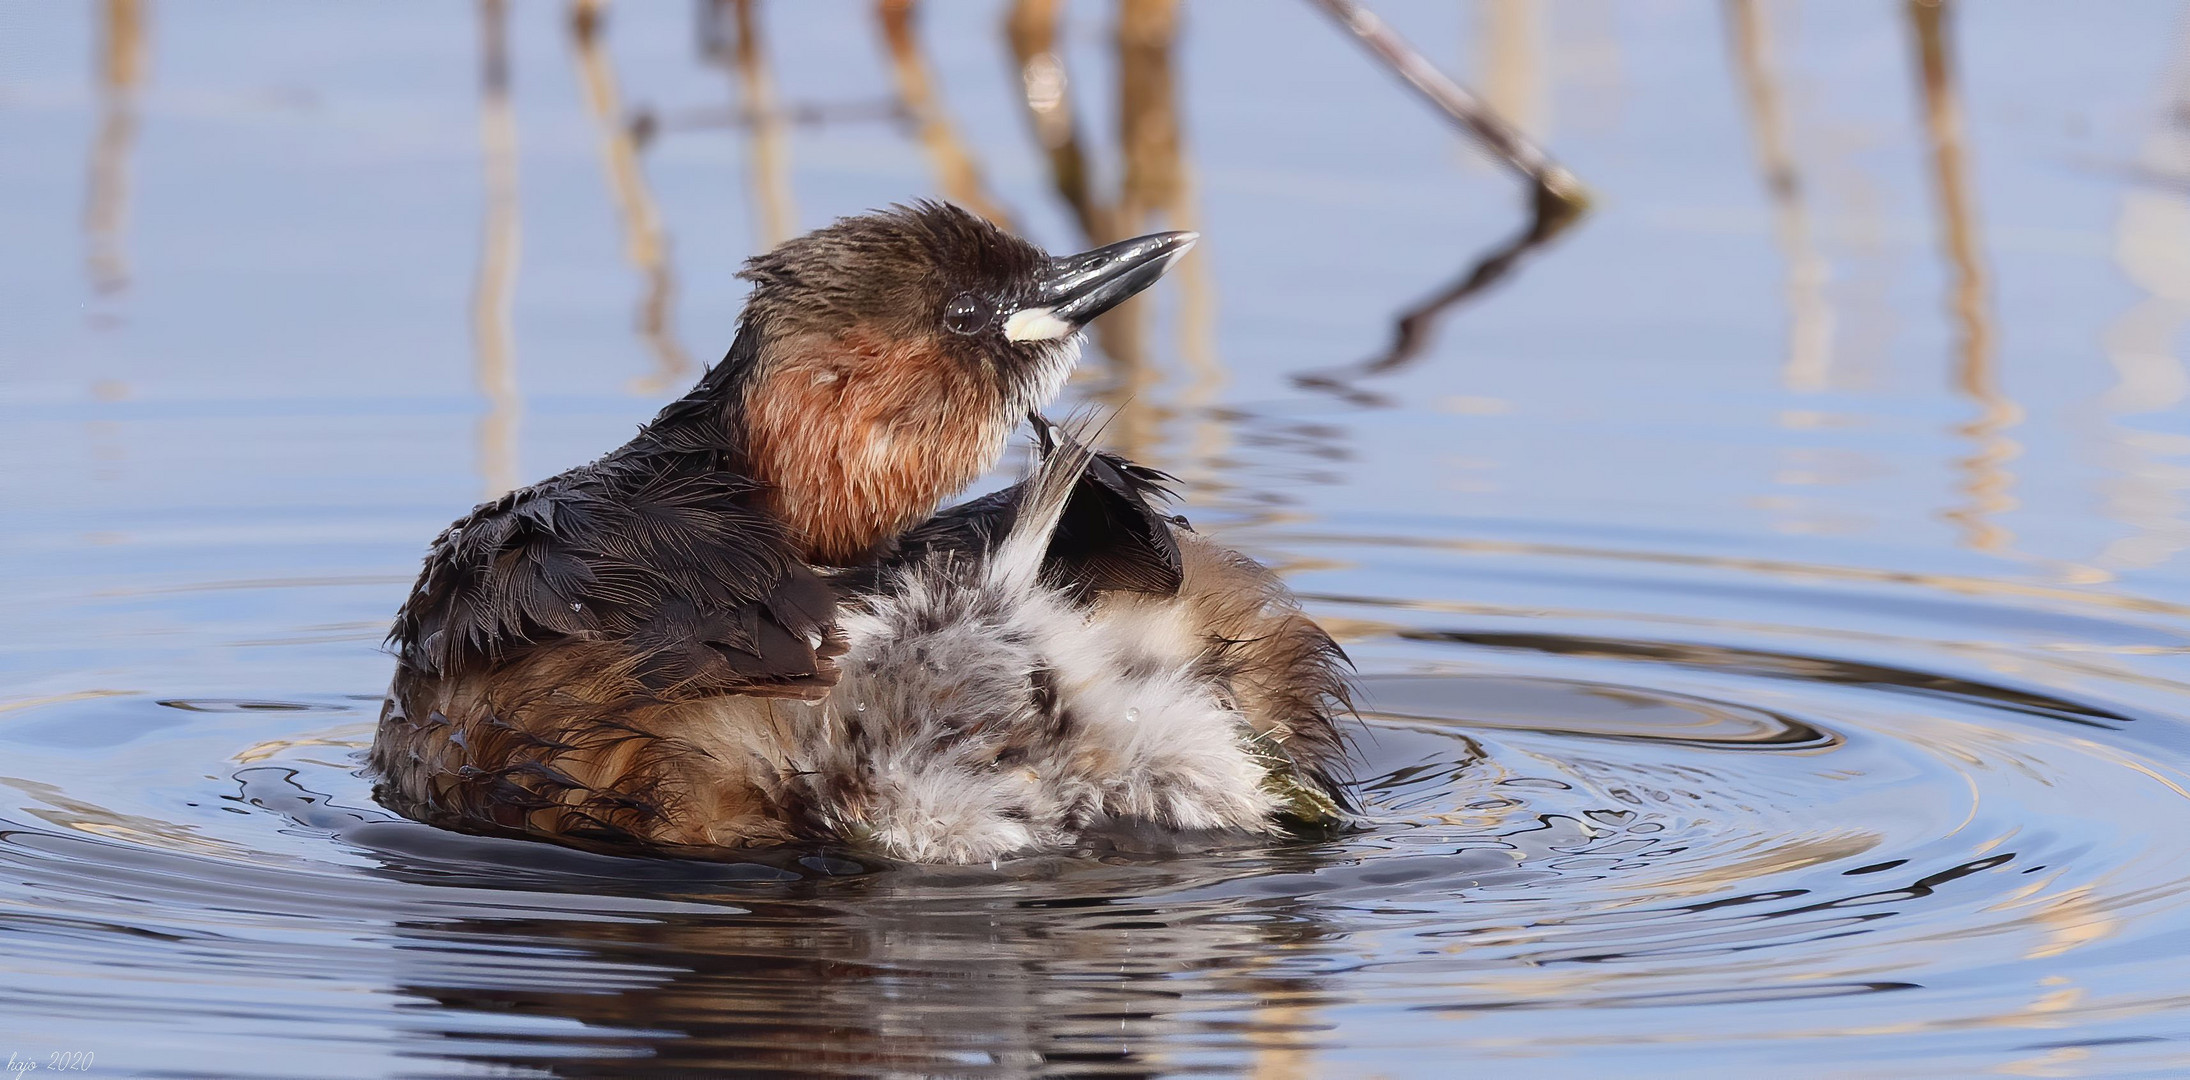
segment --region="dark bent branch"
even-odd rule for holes
[[[1390,372],[1406,366],[1427,347],[1437,322],[1448,312],[1505,279],[1530,255],[1562,233],[1580,217],[1584,207],[1561,199],[1547,189],[1539,188],[1531,221],[1526,227],[1477,258],[1464,273],[1443,289],[1405,309],[1396,320],[1391,345],[1384,353],[1342,368],[1296,374],[1292,381],[1301,388],[1328,392],[1357,405],[1374,406],[1390,405],[1388,398],[1353,385],[1357,380]]]

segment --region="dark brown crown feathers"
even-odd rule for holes
[[[923,200],[837,221],[749,259],[738,275],[755,284],[743,318],[765,322],[781,332],[840,332],[861,321],[873,326],[880,315],[899,323],[874,328],[909,335],[931,332],[933,314],[958,293],[972,292],[1007,303],[1029,284],[1049,258],[1040,248],[953,204]]]

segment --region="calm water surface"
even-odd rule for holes
[[[897,1074],[1598,1075],[2184,1075],[2190,1064],[2190,568],[2190,17],[2181,3],[1383,2],[1391,22],[1525,125],[1595,189],[1599,208],[1547,246],[1520,252],[1521,193],[1304,4],[1227,1],[1072,5],[1055,29],[991,3],[935,4],[907,23],[856,2],[735,6],[619,5],[594,24],[557,5],[8,2],[0,14],[0,1051],[94,1053],[94,1075],[623,1075],[684,1066]],[[827,851],[721,866],[618,860],[439,833],[378,809],[358,768],[391,664],[378,642],[431,534],[483,495],[582,461],[619,441],[729,341],[743,256],[843,212],[938,193],[990,209],[1057,250],[1157,226],[1201,228],[1206,243],[1150,301],[1109,321],[1073,398],[1124,409],[1112,441],[1177,474],[1196,523],[1281,568],[1363,671],[1359,830],[1324,843],[918,869]],[[1394,319],[1450,298],[1395,349]]]

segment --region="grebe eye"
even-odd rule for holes
[[[994,311],[990,305],[972,293],[963,293],[952,299],[945,307],[943,315],[944,324],[951,332],[962,335],[972,335],[985,329],[993,319]]]

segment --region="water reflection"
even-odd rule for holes
[[[1333,930],[1298,902],[1277,898],[1152,907],[1132,899],[1034,886],[987,896],[975,881],[889,886],[857,881],[808,889],[811,899],[757,901],[744,896],[718,916],[681,916],[645,922],[466,920],[398,926],[398,948],[427,959],[464,943],[582,959],[581,972],[466,986],[425,962],[416,975],[397,974],[399,992],[466,1014],[554,1017],[584,1025],[567,1038],[593,1055],[622,1044],[657,1069],[786,1069],[867,1074],[970,1070],[1020,1073],[1062,1068],[1116,1075],[1170,1075],[1199,1056],[1237,1049],[1237,1026],[1255,1032],[1254,1054],[1281,1056],[1316,1044],[1315,1004],[1330,999],[1319,977],[1284,971],[1282,957],[1323,947]],[[537,1065],[540,1047],[527,1046],[519,1056],[457,1049],[456,1060]],[[610,1060],[574,1074],[614,1073]],[[584,966],[607,976],[586,979]]]
[[[1568,203],[1567,213],[1576,215],[1589,205],[1589,192],[1572,172],[1555,162],[1508,119],[1446,75],[1359,0],[1315,0],[1335,22],[1349,32],[1408,85],[1470,134],[1488,153],[1540,189],[1538,196]]]
[[[656,371],[631,381],[631,392],[652,397],[680,388],[696,373],[693,362],[675,335],[672,310],[675,294],[674,270],[669,257],[668,241],[659,211],[644,174],[633,124],[627,123],[611,56],[603,40],[608,0],[575,0],[570,9],[570,30],[584,98],[598,133],[603,165],[624,234],[626,256],[643,279],[644,289],[635,318],[638,332],[656,361]]]
[[[1955,319],[1957,337],[1954,385],[1976,405],[1978,415],[1957,429],[1972,444],[1972,453],[1961,460],[1963,504],[1943,514],[1961,528],[1964,543],[1977,551],[2005,554],[2014,546],[2015,534],[1996,519],[2019,504],[2012,493],[2016,479],[2007,465],[2021,455],[2022,446],[2008,434],[2024,417],[2021,407],[2005,395],[1998,382],[1996,321],[1991,305],[1989,274],[1976,215],[1963,108],[1953,63],[1952,0],[1905,0],[1916,48],[1924,121],[1938,213],[1941,250],[1950,272],[1949,310]]]
[[[1094,199],[1089,163],[1079,141],[1078,124],[1063,59],[1058,50],[1058,23],[1062,0],[1014,0],[1005,30],[1020,76],[1023,98],[1036,138],[1048,160],[1051,181],[1058,195],[1086,236],[1110,235],[1112,229]]]
[[[62,227],[30,278],[133,284],[142,317],[85,328],[70,303],[22,313],[31,346],[0,372],[11,454],[9,701],[0,705],[0,922],[18,938],[0,1010],[43,1038],[100,1041],[115,1071],[359,1075],[475,1069],[606,1076],[669,1068],[1021,1074],[1417,1074],[1442,1065],[1743,1075],[1798,1055],[1822,1071],[2183,1073],[2177,941],[2190,931],[2190,863],[2174,827],[2190,797],[2183,458],[2186,39],[2175,39],[2165,117],[2123,133],[2120,84],[2151,95],[2148,15],[2100,5],[2054,21],[2033,6],[1781,4],[1381,6],[1439,55],[1472,55],[1489,109],[1581,164],[1612,194],[1585,232],[1538,201],[1507,220],[1474,211],[1508,189],[1409,139],[1420,107],[1305,12],[1160,0],[832,6],[704,0],[696,61],[683,12],[593,0],[376,15],[369,63],[290,66],[350,42],[343,8],[314,6],[246,25],[194,5],[153,87],[145,1],[106,0],[26,23],[100,26],[86,77],[0,87],[0,121],[66,148],[9,164],[59,176],[0,205]],[[1139,847],[938,872],[809,849],[714,865],[627,861],[436,832],[379,811],[356,767],[388,660],[373,647],[428,534],[449,516],[448,446],[475,437],[484,487],[519,482],[517,337],[534,401],[527,453],[580,461],[648,408],[566,393],[629,340],[631,308],[558,301],[633,293],[652,396],[690,377],[676,318],[727,326],[736,251],[693,252],[680,194],[745,201],[753,247],[821,215],[922,195],[908,181],[1002,219],[1068,222],[1056,247],[1210,219],[1226,287],[1219,357],[1216,263],[1200,257],[1099,343],[1092,396],[1133,405],[1119,441],[1186,478],[1196,520],[1290,574],[1366,671],[1357,828],[1304,843]],[[1378,266],[1441,276],[1424,222],[1459,220],[1499,238],[1418,301],[1402,276],[1301,286],[1256,250],[1279,221],[1304,261],[1361,257],[1358,223],[1392,238]],[[600,215],[605,174],[623,257],[556,261],[537,303],[514,304],[520,240]],[[1909,391],[1880,358],[1914,367],[1902,327],[1944,307],[1951,392]],[[1851,480],[1812,521],[1758,520],[1744,500],[1760,484]],[[483,418],[436,397],[465,290]],[[480,102],[451,114],[433,79],[387,81],[399,67],[477,74]],[[1404,304],[1390,344],[1354,365],[1361,332]],[[1954,459],[1950,530],[1932,530],[1940,458]],[[75,401],[79,363],[130,374]],[[303,78],[326,109],[264,109]],[[206,41],[271,41],[206,65]],[[1295,31],[1338,51],[1314,69]]]
[[[745,120],[751,176],[748,191],[756,210],[757,250],[770,250],[799,231],[793,197],[787,115],[778,101],[775,84],[761,38],[756,0],[702,0],[700,34],[702,56],[733,74],[742,116]]]
[[[1355,385],[1361,380],[1400,370],[1420,358],[1431,343],[1438,320],[1505,280],[1532,254],[1545,247],[1579,219],[1582,207],[1543,188],[1535,190],[1533,210],[1529,222],[1512,236],[1479,255],[1458,278],[1444,288],[1408,307],[1396,317],[1392,342],[1385,352],[1348,367],[1295,374],[1292,381],[1301,388],[1328,392],[1358,406],[1389,407],[1397,403],[1390,397]]]
[[[917,0],[876,0],[876,11],[900,102],[935,173],[937,189],[949,200],[974,211],[1010,229],[1011,218],[986,189],[974,155],[945,112],[932,73],[920,46],[917,22]]]
[[[1483,72],[1483,96],[1485,104],[1531,140],[1541,144],[1550,133],[1552,103],[1546,87],[1547,31],[1546,23],[1547,5],[1540,0],[1478,0],[1476,7],[1477,36],[1477,63]]]
[[[125,288],[131,279],[124,235],[129,212],[131,158],[138,126],[138,97],[147,71],[149,48],[145,0],[103,0],[99,21],[100,43],[97,66],[100,121],[92,152],[83,220],[88,244],[87,267],[95,291],[112,294]]]
[[[1087,246],[1099,246],[1158,228],[1194,229],[1172,66],[1179,25],[1178,0],[1118,0],[1113,36],[1116,64],[1119,167],[1116,192],[1104,198],[1094,178],[1095,164],[1082,143],[1064,47],[1059,36],[1061,0],[1013,0],[1004,32],[1019,76],[1029,123],[1047,161],[1052,187],[1079,226]],[[1096,343],[1109,364],[1108,383],[1090,395],[1117,413],[1105,431],[1105,441],[1131,456],[1147,457],[1157,444],[1158,406],[1147,400],[1157,378],[1148,337],[1155,291],[1125,302],[1091,328]],[[1199,386],[1221,385],[1222,374],[1208,343],[1213,291],[1206,277],[1206,246],[1189,255],[1175,273],[1185,282],[1181,294],[1192,308],[1181,315]]]
[[[2190,453],[2190,439],[2180,433],[2124,424],[2113,418],[2166,416],[2190,397],[2190,371],[2175,350],[2190,319],[2190,22],[2179,30],[2175,56],[2166,75],[2167,90],[2139,153],[2140,181],[2124,193],[2116,222],[2114,259],[2124,274],[2145,296],[2110,322],[2101,339],[2118,381],[2098,401],[2107,415],[2105,452],[2116,475],[2100,489],[2106,513],[2132,530],[2110,544],[2093,559],[2100,568],[2117,569],[2155,567],[2190,547],[2190,498],[2190,469],[2179,462]]]
[[[1533,120],[1539,95],[1535,86],[1537,10],[1532,0],[1493,0],[1484,11],[1492,92],[1483,102],[1440,71],[1371,12],[1351,0],[1320,0],[1322,6],[1413,88],[1452,119],[1493,157],[1530,180],[1530,219],[1514,235],[1479,254],[1451,284],[1406,308],[1396,319],[1392,344],[1384,353],[1347,367],[1301,372],[1292,379],[1297,387],[1330,393],[1358,406],[1388,407],[1396,403],[1390,397],[1358,387],[1357,381],[1401,369],[1419,357],[1428,346],[1437,320],[1507,278],[1529,254],[1545,246],[1581,218],[1590,205],[1587,192],[1570,172],[1553,161],[1525,135],[1528,123],[1517,123],[1505,106],[1524,109]]]
[[[1400,632],[1411,639],[1534,651],[1567,656],[1611,657],[1690,666],[1712,670],[1934,695],[1982,703],[1987,707],[2110,730],[2135,719],[2104,707],[2031,690],[1988,684],[1931,671],[1864,662],[1720,646],[1588,638],[1547,634],[1410,630]],[[1742,717],[1742,724],[1759,733],[1737,738],[1720,734],[1713,742],[1781,746],[1828,746],[1837,740],[1800,721],[1765,713]],[[1685,711],[1719,729],[1730,726],[1727,710],[1684,705]],[[1539,716],[1530,725],[1538,731],[1558,722]],[[1666,739],[1663,730],[1653,730],[1646,738]],[[1665,695],[1650,695],[1664,707]]]
[[[26,805],[0,833],[0,861],[35,888],[10,921],[78,965],[127,940],[134,1013],[213,1034],[257,1031],[266,1011],[165,991],[165,980],[211,962],[264,986],[309,977],[341,993],[291,998],[279,1022],[324,1037],[376,1026],[409,1054],[567,1075],[628,1075],[634,1068],[819,1068],[844,1072],[1327,1071],[1364,1055],[1470,1045],[1479,1056],[1584,1045],[1637,1052],[1670,1040],[1708,1057],[1699,1009],[1734,1009],[1749,1037],[1779,1041],[1859,1034],[1923,1048],[1927,1034],[2024,1025],[2035,1015],[2085,1027],[2166,1015],[2181,995],[2107,974],[2129,960],[2093,963],[2118,942],[2164,966],[2163,937],[2181,924],[2190,861],[2154,836],[2094,830],[2112,811],[2173,812],[2190,799],[2181,762],[2094,741],[2115,718],[2086,703],[1786,655],[1711,656],[1673,658],[1725,676],[1710,696],[1657,689],[1647,667],[1609,683],[1551,678],[1371,678],[1359,829],[1322,843],[1023,860],[995,867],[919,868],[868,862],[852,852],[785,851],[730,865],[620,859],[433,830],[373,808],[353,763],[370,727],[353,700],[128,702],[108,720],[61,699],[20,708],[5,733],[14,765],[52,777],[65,759],[21,735],[54,726],[141,728],[146,707],[180,719],[132,772],[142,783],[95,801],[51,783],[10,783]],[[1811,684],[1840,692],[1829,727],[1773,710],[1766,702]],[[2027,986],[2067,964],[2094,988],[2076,999]],[[48,1018],[56,1003],[11,983],[0,1005]],[[237,736],[279,718],[296,734],[237,753]],[[1615,639],[1566,649],[1653,663]],[[1819,1003],[1884,996],[1897,1005],[1818,1011]],[[208,769],[231,778],[219,800],[189,777]],[[2060,800],[2111,783],[2110,807]],[[1975,978],[2000,988],[1983,995],[1932,992]]]
[[[1785,295],[1788,313],[1788,345],[1782,371],[1783,384],[1794,393],[1818,393],[1831,384],[1833,315],[1825,290],[1831,268],[1816,246],[1802,176],[1789,144],[1787,108],[1779,79],[1768,8],[1759,0],[1727,0],[1733,52],[1746,104],[1753,150],[1773,211],[1775,235],[1786,263]]]
[[[454,1062],[610,1076],[648,1067],[1170,1074],[1193,1069],[1322,1071],[1362,1053],[1361,1008],[1393,1013],[1375,1038],[1387,1050],[1469,1043],[1485,1054],[1567,1043],[1634,1048],[1694,1039],[1692,1008],[1740,1006],[1744,1029],[1763,1039],[1928,1033],[2017,1023],[2046,1002],[2060,1020],[2159,1015],[2177,995],[2145,991],[2070,1001],[2024,991],[2027,979],[2118,941],[2145,948],[2181,918],[2190,862],[2152,837],[2090,833],[2091,806],[2056,806],[2044,831],[2025,827],[2061,787],[2112,778],[2118,798],[2160,814],[2188,799],[2179,762],[2130,758],[2089,738],[2092,707],[1981,688],[1940,689],[1915,670],[1884,674],[1793,655],[1756,655],[1738,675],[1789,689],[1814,682],[1847,690],[1828,729],[1743,699],[1654,690],[1644,669],[1614,684],[1547,678],[1372,678],[1365,689],[1379,706],[1363,742],[1362,825],[1326,843],[1038,859],[974,868],[895,867],[846,852],[784,851],[729,865],[633,860],[439,832],[373,808],[341,747],[364,744],[354,702],[294,702],[287,716],[335,713],[334,725],[224,765],[176,757],[223,747],[225,717],[277,715],[271,703],[198,702],[162,751],[163,771],[233,770],[232,815],[118,791],[102,806],[51,788],[19,787],[47,828],[0,830],[0,859],[35,883],[70,876],[87,900],[25,912],[72,950],[107,934],[135,934],[139,964],[160,972],[216,954],[264,979],[299,970],[362,981],[402,1007],[361,999],[323,1023],[359,1024],[388,1010],[410,1049]],[[1971,972],[2007,972],[1982,1003],[1927,991]],[[1890,1012],[1772,1007],[1907,994]],[[145,1007],[180,1021],[212,1008],[138,989]],[[1498,1033],[1468,1025],[1486,1014],[1506,1018]]]
[[[485,176],[485,200],[480,257],[472,302],[472,326],[477,384],[489,404],[478,428],[479,464],[484,498],[493,498],[523,483],[519,460],[519,429],[524,407],[517,377],[512,310],[521,239],[518,181],[517,127],[510,99],[510,70],[507,0],[479,0],[481,114],[479,133]]]

